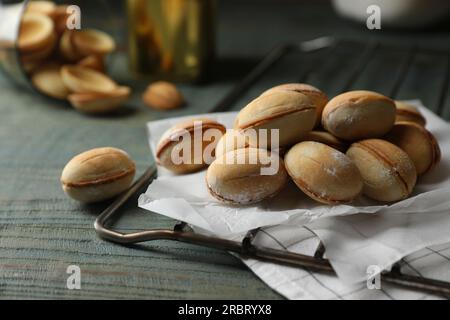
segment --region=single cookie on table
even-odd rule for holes
[[[364,139],[381,137],[390,131],[394,125],[396,114],[396,109],[394,101],[389,98],[377,93],[368,91],[351,91],[340,95],[332,99],[326,106],[323,112],[322,119],[322,123],[324,128],[335,136],[344,140],[353,141]]]
[[[135,163],[125,151],[115,148],[108,147],[93,149],[82,153],[72,158],[65,167],[61,176],[61,181],[64,192],[70,197],[78,201],[85,203],[90,203],[97,202],[109,199],[121,193],[130,187],[134,178],[135,172]]]
[[[412,160],[402,149],[387,141],[379,139],[368,139],[352,144],[347,152],[347,156],[352,160],[359,169],[364,181],[364,194],[368,197],[378,201],[387,202],[393,202],[405,199],[411,194],[416,184],[417,177],[416,169]]]
[[[363,181],[360,173],[358,169],[346,155],[333,148],[321,143],[313,142],[301,142],[296,145],[286,154],[285,159],[286,170],[298,187],[307,195],[318,202],[326,204],[337,204],[348,203],[352,201],[361,194],[363,187]]]
[[[416,107],[404,102],[399,101],[395,101],[396,107],[396,122],[404,122],[404,121],[417,123],[418,124],[422,126],[426,126],[426,119]]]
[[[396,145],[408,154],[412,161],[413,161],[419,176],[427,173],[433,169],[441,160],[441,153],[439,145],[434,135],[423,127],[423,126],[413,122],[398,122],[385,138],[387,140]]]
[[[206,181],[208,190],[213,197],[224,203],[232,205],[246,205],[259,202],[274,196],[280,192],[287,182],[288,178],[283,161],[277,154],[264,149],[248,148],[231,151],[217,158],[208,169],[206,177]]]
[[[331,147],[337,150],[345,153],[348,148],[348,143],[335,137],[331,133],[323,131],[312,131],[308,133],[302,138],[302,141],[309,141],[322,143]]]
[[[287,83],[289,84],[284,84],[276,86],[264,92],[261,96],[269,95],[275,92],[282,91],[292,91],[301,93],[309,96],[312,100],[316,108],[316,127],[321,125],[322,112],[324,108],[328,102],[328,98],[327,95],[317,88],[308,84],[300,83]]]
[[[184,105],[185,103],[184,97],[175,85],[169,82],[163,81],[158,81],[149,85],[144,93],[142,97],[143,102],[149,107],[154,109],[163,111],[175,109],[180,107]]]
[[[177,174],[182,174],[194,172],[202,169],[213,161],[215,156],[215,150],[218,142],[225,133],[226,129],[223,125],[214,120],[206,118],[193,118],[181,122],[167,130],[161,138],[156,148],[156,155],[157,163],[163,167]]]
[[[312,130],[315,124],[316,114],[316,107],[312,99],[306,95],[298,92],[290,91],[279,91],[260,97],[254,100],[241,110],[238,115],[235,124],[236,128],[249,136],[249,144],[254,147],[271,148],[275,142],[280,148],[292,145],[299,141],[308,132]],[[272,134],[272,129],[278,130],[278,142]]]

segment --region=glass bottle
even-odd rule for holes
[[[215,18],[216,4],[214,0],[127,0],[129,32],[129,62],[131,70],[136,76],[175,81],[199,81],[206,75],[214,54],[215,44]]]

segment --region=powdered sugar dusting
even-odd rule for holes
[[[267,181],[264,183],[255,184],[252,188],[246,189],[241,188],[240,192],[236,192],[227,196],[227,198],[237,203],[242,204],[248,204],[259,201],[269,196],[275,192],[274,185],[271,181]]]
[[[320,194],[320,197],[323,198],[328,198],[328,195],[326,191],[324,190],[322,190]]]
[[[337,177],[337,171],[336,167],[330,167],[332,168],[327,167],[326,169],[325,167],[325,170],[328,174],[333,176],[336,177]]]
[[[243,190],[230,196],[230,198],[234,201],[241,204],[248,204],[261,199],[265,198],[268,194],[269,193],[270,195],[270,186],[264,185],[259,185],[255,187],[257,188],[252,188],[252,190]]]
[[[333,158],[342,166],[348,166],[352,164],[351,160],[344,154],[336,150],[333,150],[332,155]]]
[[[395,180],[391,178],[395,176],[398,174],[398,170],[395,166],[393,167],[381,167],[379,171],[379,175],[382,180],[386,183],[388,183],[391,185],[395,183]]]

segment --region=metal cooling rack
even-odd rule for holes
[[[131,233],[123,233],[113,230],[112,222],[125,213],[121,209],[130,199],[144,191],[157,175],[157,170],[154,165],[146,171],[129,190],[118,198],[97,217],[94,226],[99,237],[105,240],[121,244],[133,244],[156,240],[170,240],[184,242],[234,252],[244,257],[303,268],[312,271],[336,275],[329,261],[324,258],[325,248],[321,242],[317,248],[314,256],[310,256],[253,245],[253,240],[259,230],[253,230],[248,233],[242,242],[231,241],[195,233],[187,224],[182,222],[175,225],[174,229],[154,229]],[[233,89],[213,108],[211,112],[223,111],[228,109],[244,97],[252,87],[265,77],[271,79],[267,75],[274,66],[290,53],[312,55],[327,50],[332,59],[342,41],[331,38],[320,38],[315,40],[304,42],[298,45],[292,44],[281,46],[274,49]],[[383,281],[411,289],[420,290],[450,298],[450,283],[418,276],[412,276],[401,273],[399,263],[389,272],[383,273],[382,277]],[[364,49],[360,52],[359,59],[350,64],[352,67],[340,81],[334,81],[339,84],[328,91],[342,91],[351,89],[358,80],[362,71],[368,64],[375,51],[380,47],[380,43],[373,42],[363,45]],[[397,97],[418,52],[416,47],[407,48],[407,54],[390,84],[387,94],[392,97]],[[447,90],[449,82],[450,60],[447,60],[446,72],[442,79],[443,83],[434,108],[442,113],[445,109]],[[314,79],[318,79],[315,73],[314,63],[306,64],[297,81],[307,81],[314,84]],[[440,56],[444,55],[448,58],[448,53],[436,52]],[[268,84],[263,81],[259,84],[263,86]],[[279,83],[288,81],[277,81]]]

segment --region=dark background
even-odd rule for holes
[[[371,31],[367,29],[365,24],[344,20],[335,13],[330,1],[320,0],[220,0],[218,14],[218,37],[219,53],[225,55],[235,53],[238,47],[242,55],[258,56],[263,54],[278,42],[298,42],[324,36],[353,37],[367,40],[374,38],[397,43],[418,43],[433,46],[450,46],[450,18],[426,29],[420,30],[392,30],[385,28]]]
[[[382,30],[375,30],[371,31],[367,29],[365,23],[358,23],[345,20],[338,16],[334,10],[330,1],[326,0],[218,0],[217,21],[218,28],[217,33],[217,42],[219,56],[261,57],[274,46],[280,43],[291,42],[298,42],[324,36],[349,37],[368,40],[374,38],[397,43],[418,43],[433,46],[450,47],[450,19],[445,19],[426,29],[413,30],[391,29],[382,26]],[[125,17],[126,13],[125,6],[125,1],[114,1],[116,17]]]

